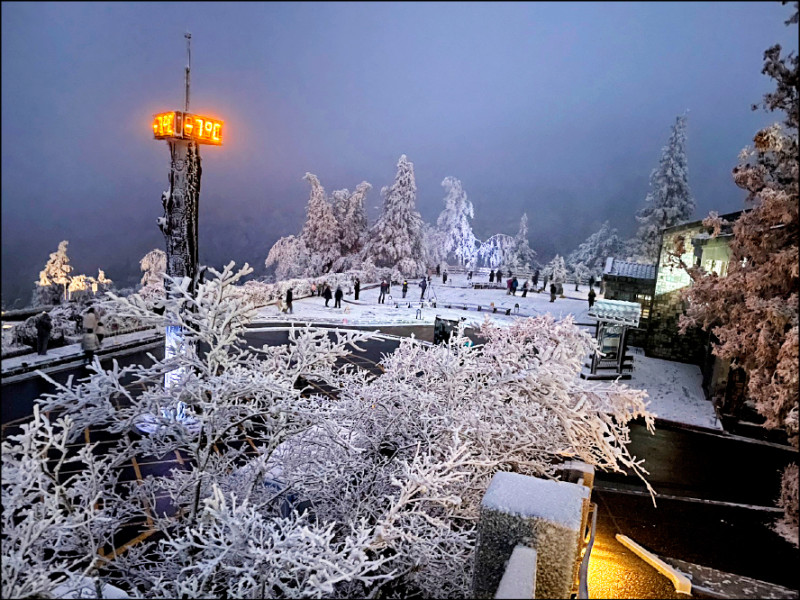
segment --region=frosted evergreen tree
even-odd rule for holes
[[[523,213],[520,222],[519,230],[515,238],[516,245],[514,261],[516,268],[525,269],[529,269],[535,265],[536,261],[535,257],[537,253],[529,246],[528,231],[528,220],[527,213]]]
[[[686,115],[677,117],[668,142],[663,148],[659,166],[652,171],[650,178],[650,190],[645,200],[646,206],[637,213],[636,219],[641,224],[635,237],[635,259],[642,262],[655,263],[658,258],[662,229],[689,221],[695,209],[695,204],[688,183],[688,166],[686,152]]]
[[[268,268],[275,266],[275,277],[277,281],[280,281],[301,276],[306,273],[309,259],[308,251],[302,238],[291,235],[280,238],[273,246],[270,250],[265,262],[265,267]]]
[[[515,261],[517,244],[516,238],[505,234],[495,234],[483,242],[480,246],[477,253],[477,264],[481,266],[494,268],[507,265]]]
[[[410,276],[425,274],[424,251],[422,244],[422,218],[415,208],[416,198],[416,187],[412,163],[408,161],[406,155],[402,155],[397,164],[397,171],[394,183],[391,187],[384,187],[381,191],[384,201],[383,212],[370,233],[370,238],[364,248],[363,255],[365,259],[371,259],[377,267],[395,267],[404,274]]]
[[[445,243],[445,234],[439,230],[436,226],[432,226],[427,223],[423,223],[422,229],[423,251],[423,261],[428,267],[446,262]]]
[[[165,297],[164,276],[167,265],[167,259],[166,254],[163,250],[157,249],[153,249],[144,256],[140,261],[140,268],[143,273],[139,294],[148,301]]]
[[[307,209],[307,217],[300,236],[309,252],[309,275],[317,275],[329,271],[332,264],[340,255],[340,232],[339,225],[334,214],[333,206],[328,202],[324,189],[316,176],[307,172],[304,177],[311,185],[311,191]]]
[[[68,240],[60,241],[57,252],[50,254],[49,258],[44,268],[39,275],[39,280],[36,285],[42,288],[55,285],[59,292],[59,296],[63,294],[64,299],[67,299],[68,288],[71,278],[70,273],[73,269],[69,262],[67,252]],[[35,292],[35,302],[37,295]]]
[[[544,273],[545,277],[553,283],[555,284],[559,294],[563,293],[563,285],[566,281],[567,271],[564,258],[557,254],[545,268]]]
[[[598,275],[602,272],[607,258],[619,256],[622,251],[622,243],[615,228],[611,228],[609,222],[605,221],[599,230],[591,235],[572,252],[566,257],[566,265],[573,273],[582,272],[581,279],[591,274]]]
[[[453,177],[446,177],[441,184],[446,189],[445,208],[440,214],[437,220],[437,229],[441,234],[442,252],[445,258],[453,258],[461,267],[474,263],[477,247],[479,243],[472,230],[469,219],[474,218],[474,208],[462,187],[461,181]]]
[[[367,182],[363,180],[352,194],[347,189],[334,191],[332,195],[334,212],[341,234],[340,245],[341,255],[354,254],[360,252],[366,240],[368,229],[367,217],[364,203],[367,192],[373,187]]]

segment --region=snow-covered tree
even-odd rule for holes
[[[574,273],[581,272],[581,279],[592,275],[596,277],[602,273],[607,257],[619,257],[622,250],[622,243],[615,228],[611,228],[609,222],[605,221],[599,230],[591,235],[573,251],[569,254],[565,260],[568,269]]]
[[[515,236],[516,246],[514,254],[514,268],[523,269],[528,270],[536,266],[536,257],[537,253],[530,247],[528,236],[529,231],[528,226],[528,220],[527,213],[523,213],[517,235]]]
[[[629,421],[641,417],[652,428],[643,393],[616,383],[585,382],[578,375],[585,357],[596,342],[569,319],[558,322],[549,316],[520,320],[508,328],[485,324],[480,333],[487,340],[481,349],[467,346],[460,330],[447,346],[427,346],[409,338],[383,360],[379,374],[339,365],[370,333],[292,329],[286,346],[250,348],[241,339],[254,310],[236,294],[237,282],[251,270],[234,271],[231,263],[199,285],[195,298],[176,285],[176,296],[166,300],[164,316],[154,314],[142,297],[112,298],[116,312],[159,328],[176,321],[203,353],[180,353],[173,360],[105,369],[95,359],[89,378],[60,384],[47,378],[56,390],[39,401],[34,422],[3,442],[2,597],[49,596],[62,581],[74,587],[82,574],[143,597],[376,597],[400,589],[424,597],[465,597],[469,592],[480,500],[493,474],[499,469],[552,478],[558,466],[555,457],[577,457],[600,468],[645,473],[641,462],[628,453]],[[182,467],[127,484],[117,483],[118,467],[133,456],[174,456],[179,453]],[[99,553],[122,529],[143,522],[153,532],[110,561]],[[107,431],[118,443],[104,446],[102,455],[89,445],[70,457],[87,428]],[[163,387],[163,375],[177,366],[184,367],[180,386]],[[153,432],[142,437],[125,434],[143,423]],[[174,408],[179,399],[186,404],[187,419],[177,419]],[[74,466],[78,460],[83,468],[60,475],[59,470]],[[187,301],[198,307],[194,313],[180,309]],[[120,382],[137,381],[135,392]]]
[[[89,281],[94,294],[100,293],[101,294],[111,289],[113,285],[113,281],[107,277],[102,269],[98,269],[98,274],[97,278],[89,277]]]
[[[479,241],[474,235],[469,219],[474,218],[474,208],[462,187],[461,181],[453,177],[446,177],[441,184],[446,189],[446,195],[444,200],[445,208],[440,214],[437,220],[437,229],[441,234],[442,252],[446,259],[453,259],[461,266],[473,265]]]
[[[301,276],[307,272],[309,260],[309,252],[302,238],[291,235],[280,238],[273,246],[270,250],[265,262],[265,267],[268,268],[275,266],[275,276],[278,281]]]
[[[300,236],[308,252],[308,273],[312,275],[318,275],[329,271],[334,262],[340,255],[341,238],[339,225],[334,214],[333,207],[327,198],[324,189],[316,176],[307,172],[304,177],[311,185],[311,191],[307,209],[307,217]]]
[[[407,276],[417,276],[425,273],[424,251],[422,245],[422,219],[416,208],[416,188],[413,165],[403,154],[397,164],[397,171],[394,183],[391,187],[382,188],[381,193],[384,199],[383,211],[372,229],[368,240],[363,249],[363,258],[370,258],[376,266],[396,268]]]
[[[645,200],[646,205],[637,213],[636,218],[640,225],[634,239],[635,261],[655,264],[658,258],[662,229],[689,221],[695,209],[695,203],[688,184],[688,165],[686,153],[686,116],[682,115],[676,118],[668,143],[663,148],[658,167],[652,171],[650,178],[650,189]]]
[[[423,222],[421,238],[422,236],[423,257],[424,263],[429,267],[446,263],[445,242],[445,234],[436,227]]]
[[[156,248],[147,253],[140,261],[140,269],[143,273],[140,283],[141,287],[138,294],[152,302],[157,299],[165,297],[164,277],[166,270],[166,254],[163,250]]]
[[[39,280],[36,284],[40,287],[56,286],[65,300],[68,298],[68,287],[71,279],[70,272],[73,270],[66,252],[69,241],[65,240],[60,242],[56,252],[50,254],[49,258],[44,268],[39,275]]]
[[[547,265],[544,270],[544,275],[550,282],[555,284],[559,294],[563,293],[563,285],[566,281],[567,271],[564,258],[557,254]]]
[[[800,230],[798,215],[798,81],[800,77],[797,55],[781,56],[780,44],[765,50],[763,72],[776,80],[776,90],[765,95],[763,106],[770,111],[779,110],[785,113],[784,121],[761,130],[754,137],[754,148],[745,148],[733,173],[735,184],[749,192],[748,203],[753,207],[741,215],[732,225],[731,255],[726,277],[706,272],[700,267],[686,266],[694,282],[684,293],[690,307],[681,319],[681,330],[700,325],[719,340],[713,346],[714,354],[744,369],[748,376],[747,392],[768,427],[784,427],[793,446],[798,447],[798,347],[798,320],[800,288],[798,282],[798,237]],[[798,522],[798,468],[794,463],[784,472],[782,502],[785,513],[781,532],[797,544]],[[725,223],[713,212],[704,222],[717,235]],[[796,2],[793,15],[785,24],[790,25],[799,22]]]
[[[477,255],[478,265],[487,267],[496,268],[500,266],[507,266],[516,259],[517,238],[504,234],[496,234],[481,243]]]
[[[356,254],[360,252],[366,239],[368,228],[368,222],[364,203],[367,192],[373,187],[367,182],[363,180],[352,194],[347,189],[334,191],[332,195],[334,211],[341,233],[340,246],[340,255]]]

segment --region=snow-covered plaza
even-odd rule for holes
[[[379,287],[362,288],[358,301],[346,293],[341,308],[334,308],[333,299],[325,307],[325,299],[318,296],[301,298],[293,302],[293,315],[282,313],[276,304],[272,304],[259,309],[254,323],[292,320],[296,322],[349,326],[371,326],[391,334],[391,326],[433,325],[436,316],[450,320],[464,319],[465,326],[478,328],[486,318],[501,326],[508,326],[519,318],[549,314],[558,319],[570,317],[578,324],[593,325],[584,329],[592,333],[595,319],[588,317],[588,286],[581,284],[576,292],[573,285],[564,286],[564,298],[559,297],[551,304],[549,292],[530,292],[523,298],[519,289],[514,297],[502,289],[473,289],[465,274],[449,275],[445,285],[440,277],[431,277],[436,307],[432,307],[429,291],[421,309],[419,279],[409,280],[406,298],[402,298],[402,285],[393,285],[383,305],[378,303]],[[660,419],[689,425],[722,430],[711,403],[705,396],[702,387],[702,375],[699,366],[647,357],[641,349],[633,347],[634,367],[631,379],[623,383],[633,388],[648,391],[649,409]],[[488,283],[488,278],[476,274],[473,283]],[[492,302],[498,311],[492,311]],[[508,308],[511,315],[504,314]]]

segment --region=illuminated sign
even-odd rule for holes
[[[153,122],[154,139],[168,139],[173,138],[194,140],[199,143],[218,145],[222,145],[222,137],[223,121],[209,117],[187,113],[180,111],[172,111],[155,115]]]

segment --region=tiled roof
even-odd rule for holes
[[[588,312],[588,316],[596,318],[601,321],[604,321],[628,325],[634,327],[638,327],[641,313],[641,305],[637,302],[630,302],[614,300],[597,300]]]
[[[614,276],[650,280],[655,280],[656,276],[656,266],[653,264],[643,264],[623,261],[615,258],[608,258],[604,274]]]

